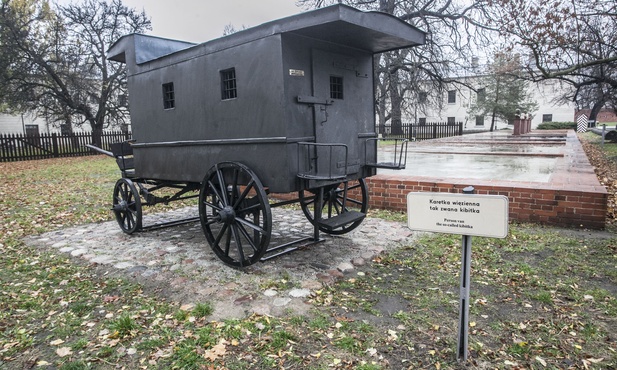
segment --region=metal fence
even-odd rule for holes
[[[0,162],[5,162],[51,158],[83,156],[97,154],[99,154],[84,146],[94,142],[93,133],[88,132],[66,135],[62,135],[54,133],[48,134],[29,135],[21,134],[0,134]],[[110,150],[110,144],[130,139],[132,133],[118,131],[116,132],[104,132],[101,137],[101,141],[103,149]]]
[[[378,125],[378,133],[385,138],[403,138],[413,140],[422,140],[458,136],[463,135],[463,122],[456,122],[452,123],[442,122],[435,122],[426,124],[406,123],[397,126],[391,125]]]
[[[47,158],[70,157],[99,154],[84,146],[94,142],[92,132],[68,134],[62,135],[54,133],[33,135],[17,134],[0,134],[0,162],[43,159]],[[377,125],[378,133],[385,138],[402,138],[423,140],[463,135],[463,122],[454,123],[436,122],[437,123],[415,124],[404,123],[398,126],[386,125]],[[104,132],[101,138],[102,148],[110,151],[110,144],[130,139],[132,134],[128,132],[114,131],[116,132]]]

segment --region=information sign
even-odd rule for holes
[[[505,238],[508,233],[508,200],[507,196],[493,195],[438,193],[417,192],[407,194],[407,203],[408,227],[413,230],[427,231],[474,236]]]

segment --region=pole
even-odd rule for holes
[[[602,137],[601,146],[604,147],[605,136],[606,132],[606,124],[603,124],[602,127],[602,135],[601,135]]]
[[[468,344],[469,310],[470,282],[471,256],[472,237],[467,235],[462,235],[462,257],[460,286],[459,323],[457,353],[457,361],[467,362]],[[476,191],[473,186],[469,186],[463,189],[463,194],[472,194]]]

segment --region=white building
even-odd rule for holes
[[[469,76],[457,79],[464,84],[453,84],[439,101],[439,96],[436,102],[428,102],[419,105],[424,107],[416,111],[417,119],[420,124],[428,122],[463,122],[464,130],[490,130],[491,116],[472,116],[468,113],[469,107],[476,101],[478,93],[471,88],[482,89],[481,82],[482,76]],[[535,83],[529,83],[529,93],[531,100],[536,102],[538,106],[537,112],[532,112],[532,129],[536,127],[543,122],[573,122],[575,118],[575,104],[559,102],[558,97],[562,96],[565,89],[571,89],[570,86],[560,81],[548,80]],[[496,119],[496,130],[510,127],[506,121]],[[427,94],[420,94],[420,99],[427,99]]]
[[[44,119],[38,118],[32,114],[13,115],[0,113],[0,134],[27,134],[32,135],[45,133],[60,132],[60,129],[47,124]]]
[[[26,113],[19,115],[15,115],[0,113],[0,134],[24,134],[31,135],[56,133],[61,135],[62,131],[58,124],[48,123],[45,119],[36,117],[36,115],[30,113]],[[87,132],[91,132],[91,127],[88,123],[78,126],[73,125],[72,132],[76,133]],[[111,127],[104,130],[117,131],[122,129],[119,127]],[[130,132],[130,123],[127,128]]]

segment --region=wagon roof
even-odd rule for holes
[[[426,33],[391,15],[380,12],[364,12],[348,6],[339,4],[276,20],[217,39],[200,44],[196,44],[144,35],[130,35],[124,36],[111,46],[108,52],[109,59],[127,63],[125,52],[129,47],[134,48],[135,58],[134,63],[140,64],[188,49],[205,47],[210,51],[215,51],[239,45],[276,34],[292,33],[366,51],[374,54],[392,50],[424,44]],[[132,47],[126,44],[134,40]]]

